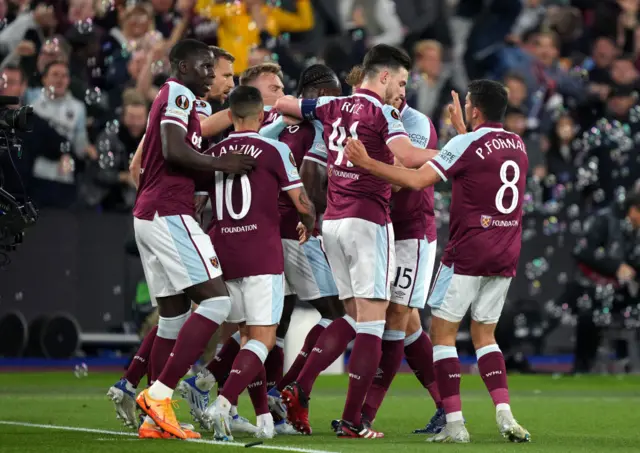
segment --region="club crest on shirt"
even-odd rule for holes
[[[218,268],[219,266],[219,262],[216,256],[215,256],[211,258],[210,257],[210,261],[214,268]]]
[[[180,108],[180,109],[187,110],[189,107],[190,103],[188,98],[184,95],[179,95],[178,97],[177,95],[175,102],[176,106]]]
[[[390,114],[393,119],[399,120],[400,118],[398,111],[396,109],[392,109]]]
[[[490,227],[492,219],[492,216],[485,215],[481,215],[481,226],[486,229]]]

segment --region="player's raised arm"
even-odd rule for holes
[[[358,140],[348,139],[347,145],[344,150],[350,160],[353,164],[365,169],[371,173],[396,185],[409,188],[416,190],[420,190],[435,184],[441,180],[440,176],[430,165],[426,164],[416,170],[389,165],[369,157],[363,144]]]
[[[142,161],[142,154],[145,137],[144,134],[130,163],[129,167],[129,171],[132,178],[137,189],[139,185],[140,174]]]
[[[211,115],[207,118],[201,121],[201,133],[203,137],[212,137],[221,133],[227,129],[232,125],[229,115],[229,109],[225,109]]]

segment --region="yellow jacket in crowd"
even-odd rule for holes
[[[249,51],[260,43],[260,30],[251,14],[247,9],[245,3],[241,1],[218,3],[214,0],[197,0],[196,13],[203,17],[219,22],[218,35],[218,46],[231,53],[236,59],[233,68],[238,75],[248,67]],[[265,20],[264,30],[274,37],[287,32],[301,32],[310,30],[314,24],[313,12],[310,0],[298,0],[296,12],[290,12],[275,6],[262,5],[261,9]]]

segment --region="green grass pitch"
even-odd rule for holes
[[[281,436],[254,447],[252,451],[291,451],[317,453],[427,452],[436,450],[497,453],[524,450],[528,452],[640,452],[640,376],[613,377],[603,376],[564,377],[540,376],[510,376],[512,407],[517,418],[532,434],[531,444],[511,444],[497,434],[492,403],[479,376],[463,376],[463,410],[472,441],[471,445],[438,445],[425,443],[425,436],[410,434],[413,429],[423,426],[434,411],[432,401],[412,375],[404,374],[397,377],[374,425],[387,436],[380,440],[338,440],[330,429],[330,420],[340,416],[346,393],[347,376],[320,377],[312,395],[310,418],[315,433],[311,436]],[[233,453],[244,450],[244,444],[256,441],[250,437],[236,438],[237,444],[211,445],[212,434],[203,433],[204,443],[173,440],[139,440],[119,425],[111,403],[105,396],[108,387],[120,377],[112,373],[90,373],[86,378],[77,379],[71,370],[67,372],[26,373],[0,373],[0,453],[53,452],[101,453],[141,451],[145,453],[202,452],[217,451]],[[244,397],[240,404],[240,413],[255,421],[250,402]],[[180,420],[189,421],[187,402],[181,402],[179,412]]]

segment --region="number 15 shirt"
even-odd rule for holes
[[[457,136],[450,140],[434,159],[428,162],[444,181],[452,179],[452,196],[450,208],[450,237],[442,258],[442,264],[453,268],[455,274],[474,276],[515,276],[521,248],[522,224],[522,201],[524,196],[528,166],[528,159],[523,141],[518,135],[505,131],[499,123],[485,123],[470,133]]]
[[[387,181],[372,175],[364,169],[357,167],[347,160],[344,150],[349,137],[360,140],[365,146],[370,157],[385,163],[392,165],[394,158],[387,145],[391,141],[402,136],[408,136],[403,126],[397,109],[383,109],[383,102],[377,94],[369,90],[359,89],[352,96],[340,97],[321,97],[317,99],[301,99],[301,109],[304,117],[309,120],[318,120],[322,125],[324,139],[328,150],[327,163],[328,186],[327,195],[327,208],[324,215],[324,220],[333,220],[347,218],[360,218],[382,226],[389,223],[389,202],[391,195],[391,185]]]

